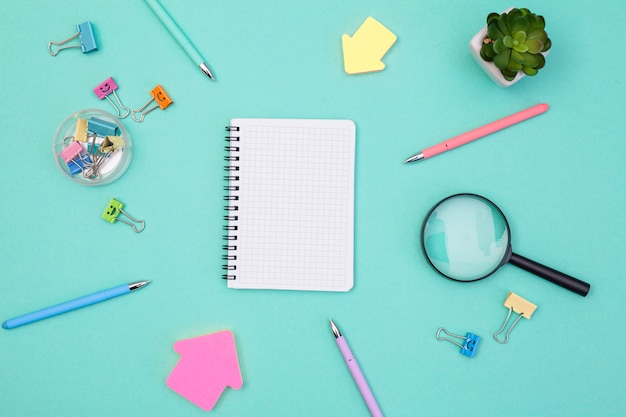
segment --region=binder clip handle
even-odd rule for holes
[[[80,48],[84,54],[98,49],[95,39],[92,26],[90,21],[86,21],[76,26],[77,32],[73,35],[59,42],[51,41],[48,44],[48,51],[52,56],[56,56],[62,50],[73,48]],[[62,46],[78,37],[79,41],[79,44]],[[52,45],[60,47],[53,51],[52,49]]]
[[[69,37],[64,40],[58,42],[52,41],[51,40],[48,44],[48,51],[51,56],[56,56],[61,51],[67,49],[79,47],[81,46],[78,44],[74,45],[62,46],[60,45],[63,45],[74,39],[80,35],[80,32],[78,32],[73,35]],[[52,48],[53,44],[55,46],[60,46],[60,47],[53,51]]]
[[[500,344],[504,344],[508,343],[509,339],[509,335],[518,322],[523,316],[520,314],[515,320],[506,333],[505,336],[504,340],[498,339],[498,335],[502,333],[506,327],[511,315],[513,311],[514,310],[510,307],[509,306],[509,311],[505,320],[501,328],[493,335],[495,340]]]
[[[504,344],[508,343],[510,333],[522,317],[530,319],[537,307],[535,304],[512,292],[508,292],[507,296],[503,305],[509,310],[505,320],[501,328],[493,335],[495,340],[500,344]],[[518,316],[512,324],[507,332],[506,332],[504,340],[499,339],[498,337],[505,329],[513,312],[515,312]]]
[[[465,356],[472,358],[474,357],[479,343],[480,341],[480,337],[474,334],[469,332],[464,336],[459,335],[448,332],[445,328],[442,327],[437,330],[436,339],[440,341],[447,341],[452,343],[457,346],[461,349],[459,353],[463,354]],[[447,336],[454,337],[463,340],[463,344],[456,341],[447,337],[440,337],[441,332],[444,332]]]

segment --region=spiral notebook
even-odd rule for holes
[[[224,276],[230,288],[330,291],[348,291],[353,287],[354,243],[354,186],[356,129],[352,120],[263,119],[239,118],[231,120],[227,135],[226,197],[225,213]]]

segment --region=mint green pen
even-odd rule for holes
[[[215,79],[206,63],[199,53],[188,38],[158,0],[144,0],[165,27],[189,57],[200,69],[204,73],[215,82]]]

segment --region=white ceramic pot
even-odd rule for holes
[[[493,62],[488,62],[482,59],[480,55],[480,50],[483,44],[483,41],[487,35],[487,25],[485,25],[471,40],[469,44],[469,48],[472,55],[480,66],[495,83],[502,87],[509,87],[524,77],[526,75],[521,71],[519,71],[514,79],[510,81],[506,80]],[[502,13],[508,12],[514,8],[509,8]],[[546,57],[549,51],[541,53]]]

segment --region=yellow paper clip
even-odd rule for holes
[[[509,309],[508,314],[502,326],[494,335],[494,339],[499,343],[503,344],[508,343],[509,335],[515,326],[522,317],[529,319],[537,307],[536,305],[518,295],[512,292],[509,292],[503,305]],[[499,340],[498,335],[503,332],[506,327],[512,312],[519,314],[517,318],[510,327],[506,334],[504,340]]]
[[[145,116],[149,113],[157,108],[161,108],[163,110],[173,103],[173,102],[169,96],[161,85],[157,85],[154,89],[150,91],[152,97],[145,105],[138,109],[131,112],[131,116],[134,120],[138,122],[142,122]],[[156,105],[146,110],[145,110],[153,101]],[[136,117],[137,112],[142,115],[140,117]]]

